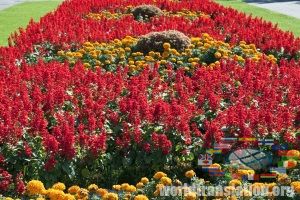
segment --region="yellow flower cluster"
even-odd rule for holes
[[[210,18],[210,16],[202,12],[196,11],[186,10],[188,9],[183,9],[183,10],[175,12],[165,11],[164,9],[164,15],[170,17],[182,17],[192,20],[194,20],[200,17]]]
[[[87,18],[95,20],[100,20],[104,18],[107,19],[119,19],[127,15],[127,16],[130,14],[126,14],[115,12],[115,13],[104,10],[99,13],[90,13],[86,15],[86,19]]]
[[[38,195],[42,194],[41,195],[45,194],[46,191],[44,185],[41,181],[36,180],[32,180],[29,182],[28,183],[26,187],[27,193],[30,195]]]
[[[130,9],[132,9],[132,6],[129,6],[124,9],[124,12],[112,12],[105,10],[102,11],[98,13],[88,13],[86,16],[86,18],[96,20],[100,20],[104,18],[107,19],[119,19],[126,16],[130,16]],[[200,17],[202,17],[209,18],[210,16],[202,12],[196,11],[192,11],[185,9],[184,9],[180,11],[175,11],[175,12],[163,10],[163,16],[172,17],[183,17],[187,19],[194,20]]]
[[[167,174],[166,174],[162,172],[156,172],[154,176],[153,177],[154,179],[159,180],[163,177],[167,177]]]
[[[125,192],[130,192],[128,193],[134,192],[136,191],[136,187],[133,185],[131,185],[127,183],[124,183],[120,185],[113,185],[113,189],[117,191],[120,191],[121,190]]]
[[[114,185],[110,191],[103,188],[99,188],[96,184],[92,184],[87,187],[87,189],[74,185],[70,187],[66,190],[66,186],[62,183],[59,182],[55,184],[50,188],[46,190],[42,182],[37,180],[33,180],[27,183],[26,188],[26,195],[31,198],[35,198],[38,200],[43,200],[47,199],[52,200],[88,200],[90,195],[90,194],[97,195],[104,200],[117,200],[121,199],[126,200],[132,199],[133,200],[147,200],[152,198],[152,194],[155,197],[159,196],[164,187],[173,185],[178,186],[183,184],[178,180],[171,181],[173,180],[168,177],[166,173],[160,171],[155,173],[151,181],[146,177],[142,177],[136,186],[125,183],[118,185]],[[267,196],[272,199],[274,196],[272,189],[277,185],[290,185],[297,194],[300,194],[300,181],[296,181],[292,182],[288,175],[284,174],[279,174],[277,178],[277,182],[268,183],[256,182],[251,184],[238,179],[230,180],[225,188],[226,193],[216,193],[214,198],[221,199],[233,200],[237,199],[236,194],[238,186],[244,187],[246,185],[249,190],[244,189],[239,194],[245,198],[243,199],[249,199],[252,195],[251,191],[266,191]],[[176,189],[179,194],[183,194],[183,200],[195,200],[198,198],[196,193],[188,187],[177,187]],[[184,175],[188,178],[196,177],[194,181],[208,185],[212,184],[211,183],[202,179],[198,179],[195,175],[197,174],[192,170],[188,170]],[[144,195],[143,190],[145,186],[146,191],[153,186],[154,192],[148,196]],[[242,174],[254,174],[254,170],[238,170]],[[212,167],[222,169],[221,165],[215,163],[209,166]],[[9,196],[6,200],[12,200]]]
[[[98,195],[104,199],[118,199],[118,197],[115,193],[110,194],[106,189],[100,188],[95,184],[88,185],[88,189],[80,188],[79,186],[75,185],[68,188],[66,193],[63,191],[67,189],[66,188],[65,184],[59,182],[55,184],[50,188],[46,190],[42,182],[37,180],[33,180],[29,182],[28,181],[26,188],[26,194],[30,196],[38,196],[38,200],[43,200],[47,198],[51,200],[76,200],[74,199],[86,200],[88,199],[89,193],[94,193]],[[116,195],[116,198],[112,198],[115,197]]]
[[[186,172],[185,175],[187,178],[191,178],[195,176],[196,173],[192,170],[190,170]]]
[[[246,176],[255,174],[255,172],[256,171],[252,170],[238,169],[236,173],[238,175],[238,179],[242,180],[243,177]]]
[[[300,194],[300,181],[296,181],[294,182],[293,182],[290,184],[291,186],[297,194]]]
[[[139,38],[128,36],[122,39],[116,39],[107,43],[91,42],[85,42],[79,50],[75,51],[58,51],[57,55],[67,60],[72,64],[81,59],[87,69],[101,68],[108,71],[112,71],[116,70],[117,66],[128,66],[131,72],[139,71],[146,66],[156,63],[163,67],[164,65],[169,64],[177,68],[183,67],[186,71],[191,71],[201,64],[201,66],[212,69],[220,66],[220,59],[233,59],[243,64],[246,58],[248,58],[258,62],[263,56],[263,54],[259,52],[253,44],[248,45],[242,41],[238,46],[232,46],[229,44],[222,41],[216,40],[206,33],[205,33],[200,37],[191,37],[191,45],[187,47],[184,51],[180,52],[173,48],[170,43],[163,43],[163,52],[157,52],[151,51],[145,55],[141,52],[136,52],[133,50]],[[267,57],[271,62],[276,62],[276,58],[272,55]]]

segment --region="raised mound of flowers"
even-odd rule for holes
[[[31,22],[25,30],[20,30],[9,38],[10,47],[0,47],[0,193],[3,197],[69,200],[74,199],[188,199],[253,199],[259,187],[262,192],[257,195],[266,199],[279,198],[276,192],[279,187],[286,187],[284,198],[299,199],[300,187],[299,147],[300,143],[300,39],[263,20],[247,16],[229,8],[225,8],[211,1],[131,0],[124,1],[114,0],[95,1],[91,0],[69,0],[62,3],[56,11],[43,17],[40,22]],[[223,187],[224,192],[204,193],[205,188]]]

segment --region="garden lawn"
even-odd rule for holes
[[[60,2],[63,2],[61,0],[39,1],[34,0],[36,1],[30,1],[13,6],[1,11],[0,12],[0,46],[4,46],[7,45],[7,39],[11,33],[18,29],[20,27],[26,27],[30,19],[33,18],[34,20],[38,20],[44,15],[48,12],[52,11],[53,10],[58,6]]]
[[[246,13],[247,14],[251,14],[256,17],[261,17],[266,20],[272,22],[276,24],[277,23],[281,29],[288,31],[292,31],[295,35],[299,37],[300,35],[300,19],[299,19],[278,13],[254,6],[250,5],[246,3],[241,0],[217,0],[215,1],[227,7],[231,7],[238,10]]]

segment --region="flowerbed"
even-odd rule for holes
[[[125,198],[126,192],[131,192],[127,199],[168,198],[155,196],[153,190],[162,178],[154,178],[149,187],[140,185],[120,194],[116,192],[108,197],[94,185],[81,197],[80,192],[64,194],[65,185],[57,184],[62,188],[45,189],[41,182],[28,182],[33,179],[40,180],[49,188],[56,182],[62,182],[68,186],[75,184],[85,188],[92,182],[106,189],[123,182],[137,184],[141,177],[149,177],[157,171],[164,171],[174,180],[179,179],[192,183],[183,174],[193,168],[199,178],[193,174],[190,178],[197,182],[202,178],[209,179],[212,185],[228,186],[233,176],[225,157],[236,149],[254,148],[271,152],[280,159],[278,151],[270,146],[258,144],[258,139],[274,139],[274,144],[287,146],[286,150],[293,149],[287,159],[288,176],[276,175],[275,179],[279,185],[292,185],[299,194],[299,163],[300,89],[300,74],[299,61],[300,39],[260,19],[248,17],[232,9],[225,8],[211,1],[149,1],[116,1],[71,0],[63,2],[56,11],[43,17],[40,22],[31,22],[25,30],[21,30],[10,37],[10,46],[0,48],[0,180],[0,193],[6,196],[59,199],[74,199],[99,198],[108,199]],[[222,177],[207,177],[197,162],[197,157],[227,137],[244,138],[257,138],[254,142],[242,141],[227,149],[221,149],[222,155],[215,155],[213,159],[226,169]],[[134,8],[143,4],[150,4],[139,15],[135,15]],[[171,179],[164,178],[163,185],[171,185]],[[239,176],[240,185],[249,184]],[[30,192],[32,187],[42,189],[35,193]],[[179,198],[195,199],[193,195]]]

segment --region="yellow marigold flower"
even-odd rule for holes
[[[204,46],[205,49],[207,49],[211,47],[212,46],[208,43],[205,43]]]
[[[160,192],[160,190],[155,190],[153,194],[155,196],[159,196]]]
[[[178,54],[177,50],[175,49],[170,49],[170,53],[174,55]]]
[[[292,188],[293,187],[300,186],[300,181],[295,181],[290,184]]]
[[[215,58],[220,59],[222,56],[223,55],[219,52],[217,52],[214,54]]]
[[[109,192],[105,189],[101,188],[100,188],[98,189],[97,189],[96,193],[102,197]]]
[[[184,198],[184,200],[196,200],[197,198],[197,196],[195,192],[191,192],[187,194]]]
[[[66,188],[65,184],[60,182],[56,183],[51,187],[54,189],[64,191]]]
[[[61,50],[57,52],[57,55],[62,56],[64,55],[64,51],[62,50]]]
[[[135,196],[134,200],[148,200],[147,196],[143,195],[139,195]]]
[[[51,200],[57,200],[64,199],[65,194],[64,193],[62,190],[59,190],[51,188],[47,190],[47,195],[50,199]]]
[[[78,52],[76,52],[75,55],[76,58],[82,58],[83,57],[82,53]]]
[[[88,197],[89,193],[90,192],[86,189],[80,189],[77,194],[78,198],[84,198]]]
[[[194,44],[199,42],[200,40],[200,38],[196,37],[192,37],[191,40],[192,43]]]
[[[38,197],[38,198],[35,199],[37,200],[44,200],[46,199],[42,197]]]
[[[121,183],[121,188],[122,190],[126,190],[130,185],[127,183],[123,183],[122,185]]]
[[[291,182],[291,180],[287,174],[279,174],[277,177],[277,182],[281,184],[290,184]]]
[[[149,181],[149,179],[147,177],[143,177],[142,179],[141,177],[141,181],[143,184],[147,184]]]
[[[88,63],[85,63],[83,64],[85,68],[90,68],[92,66]]]
[[[95,184],[92,184],[88,186],[88,190],[92,192],[95,192],[98,188],[99,187]]]
[[[297,194],[300,194],[300,185],[298,185],[292,189],[294,190]]]
[[[175,186],[181,186],[182,184],[182,182],[180,180],[176,179],[174,183]]]
[[[108,193],[103,196],[103,200],[118,200],[118,195],[114,193]]]
[[[76,185],[72,186],[68,188],[68,193],[73,194],[75,194],[79,192],[80,191],[80,187]]]
[[[196,62],[192,62],[191,65],[193,67],[195,67],[199,64]]]
[[[295,181],[291,183],[291,186],[296,193],[300,194],[300,181]]]
[[[171,185],[172,184],[172,180],[170,178],[166,177],[162,177],[160,180],[161,183],[165,185]]]
[[[171,47],[170,43],[165,43],[164,42],[163,47],[165,50],[169,50]]]
[[[66,53],[67,58],[68,57],[72,57],[73,55],[73,53],[69,51],[69,52]]]
[[[241,181],[237,179],[234,179],[229,182],[229,186],[235,186],[233,187],[240,186],[242,185]]]
[[[182,65],[183,65],[183,62],[181,61],[177,61],[177,64]]]
[[[29,195],[35,195],[44,194],[45,190],[45,188],[42,182],[37,180],[33,180],[29,182],[28,182],[26,186],[26,189]]]
[[[171,58],[170,61],[174,63],[176,62],[176,58]]]
[[[136,187],[140,189],[140,188],[144,187],[144,184],[141,182],[140,182],[136,184]]]
[[[255,174],[255,171],[251,170],[240,170],[240,168],[237,172],[237,174],[241,177],[253,174]]]
[[[125,190],[125,191],[130,192],[135,192],[136,191],[136,187],[132,185],[128,186]]]
[[[165,187],[164,186],[162,183],[161,183],[160,183],[156,185],[156,190],[160,190]]]
[[[75,200],[75,197],[73,195],[69,194],[65,194],[63,198],[63,200]]]
[[[170,53],[169,55],[169,52],[165,51],[162,53],[162,57],[165,58],[169,57]]]
[[[153,178],[158,180],[162,178],[162,177],[166,177],[168,175],[162,172],[158,172],[154,174],[156,175],[153,176]]]
[[[216,168],[221,169],[221,165],[217,163],[213,163],[215,164],[212,164],[208,167],[212,168]]]
[[[123,49],[127,52],[130,52],[131,50],[131,48],[127,47],[126,47]]]
[[[185,176],[188,178],[190,178],[194,177],[196,173],[192,170],[187,171],[185,172]]]
[[[4,200],[13,200],[13,198],[9,197],[5,197]]]

